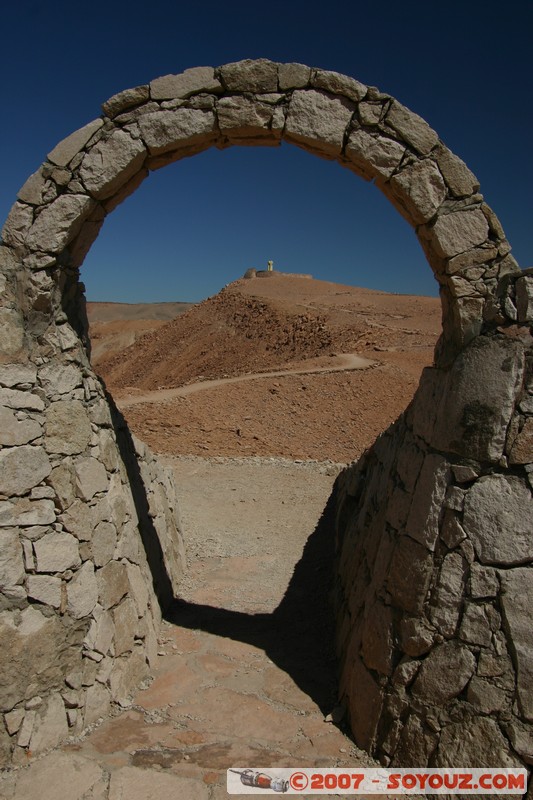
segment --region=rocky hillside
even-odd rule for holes
[[[196,380],[217,378],[271,370],[336,353],[389,348],[393,331],[395,348],[406,341],[411,349],[417,336],[420,347],[433,346],[439,325],[439,303],[435,298],[393,296],[315,280],[276,275],[268,279],[240,280],[158,328],[146,334],[124,350],[95,358],[95,367],[113,390],[134,387],[143,390],[176,387]],[[101,344],[99,354],[105,349]]]

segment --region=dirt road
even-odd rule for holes
[[[337,354],[329,358],[327,366],[292,367],[282,370],[275,370],[267,372],[245,374],[240,376],[195,382],[181,387],[131,394],[131,390],[117,391],[116,401],[120,408],[126,408],[144,403],[158,403],[178,397],[184,397],[199,392],[237,383],[295,375],[312,375],[368,369],[376,363],[366,358],[353,354]]]

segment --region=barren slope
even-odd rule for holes
[[[97,365],[133,430],[158,453],[211,456],[267,456],[348,462],[358,457],[407,406],[417,386],[423,367],[432,363],[433,350],[440,327],[440,305],[436,298],[399,296],[320,281],[274,274],[266,279],[241,280],[148,335],[118,355]],[[334,368],[340,361],[330,356],[343,352],[356,353],[372,360],[370,368],[300,375],[299,370]],[[158,387],[175,387],[202,381],[189,396],[170,397]],[[209,379],[247,375],[247,379],[237,383],[211,384]],[[259,373],[283,369],[287,375],[266,377]]]
[[[119,354],[97,360],[97,368],[111,389],[136,388],[146,390],[175,387],[199,379],[210,379],[266,371],[341,352],[361,352],[384,348],[423,347],[432,349],[439,326],[439,303],[433,298],[398,296],[303,278],[274,275],[266,279],[240,280],[156,330],[149,333]]]

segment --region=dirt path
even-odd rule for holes
[[[176,388],[164,389],[133,395],[127,390],[117,392],[116,400],[121,409],[144,403],[155,403],[179,397],[184,397],[202,391],[245,381],[252,381],[261,379],[283,377],[291,375],[310,375],[368,369],[376,363],[366,358],[353,354],[338,354],[330,358],[330,363],[326,366],[317,366],[305,368],[297,367],[281,370],[260,373],[246,374],[234,377],[200,381]]]
[[[213,459],[167,457],[165,462],[173,469],[181,498],[181,512],[187,544],[189,572],[180,589],[180,598],[162,628],[158,663],[152,684],[135,694],[130,707],[101,723],[91,733],[35,760],[31,765],[0,777],[0,799],[14,800],[154,800],[165,797],[189,800],[225,800],[227,768],[375,766],[337,726],[324,720],[336,702],[336,677],[331,638],[334,625],[327,612],[327,564],[331,562],[331,528],[321,520],[339,465],[269,458]],[[244,800],[250,795],[230,795]]]

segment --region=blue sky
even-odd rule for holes
[[[530,0],[421,2],[417,0],[319,3],[300,0],[259,4],[239,1],[190,3],[169,0],[75,3],[64,0],[20,0],[2,7],[2,95],[0,220],[4,221],[20,187],[60,139],[99,115],[101,103],[116,92],[189,67],[263,57],[278,61],[293,61],[342,72],[389,93],[426,119],[453,151],[462,157],[480,180],[483,194],[500,218],[521,267],[533,266],[532,58],[533,4]],[[136,193],[109,216],[81,271],[89,299],[131,302],[202,299],[238,277],[249,267],[264,267],[270,258],[281,271],[310,272],[317,278],[402,293],[436,294],[437,286],[412,230],[378,191],[339,166],[285,144],[280,148],[234,148],[221,152],[212,150],[153,173]]]

